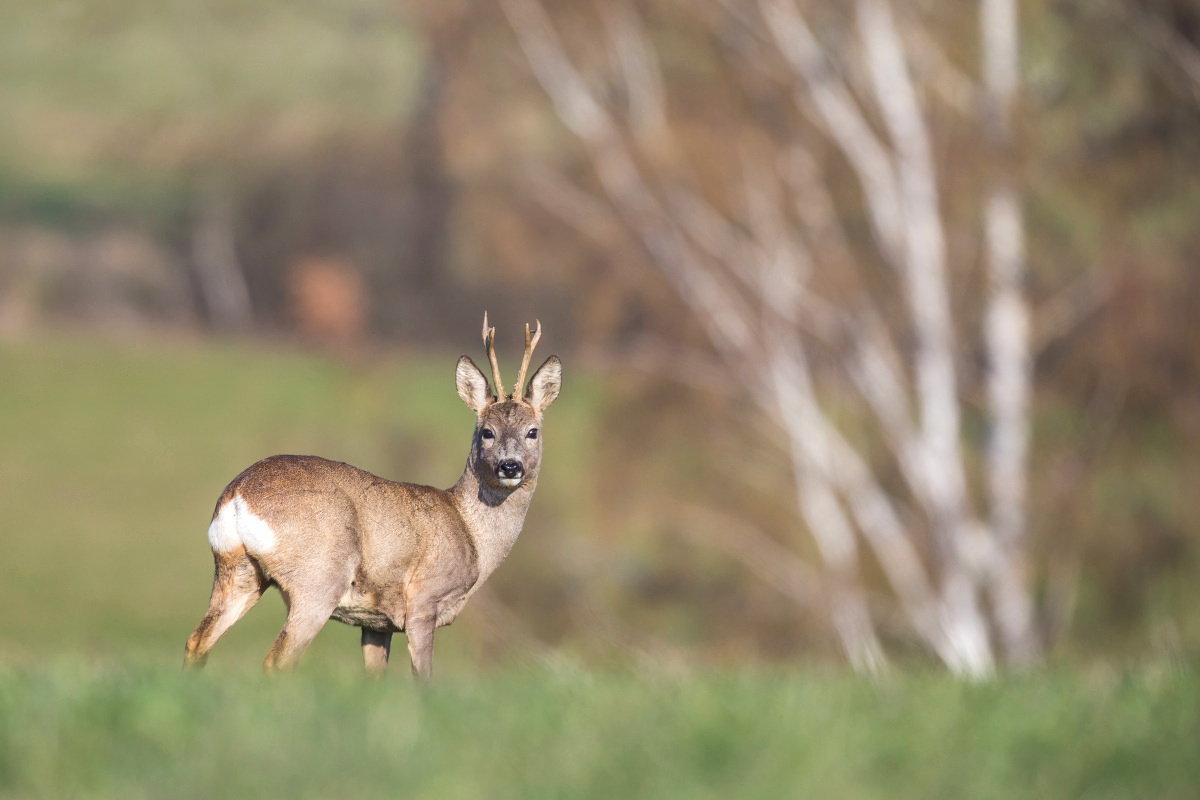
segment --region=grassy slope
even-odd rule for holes
[[[231,347],[156,346],[134,349],[108,344],[52,343],[0,344],[0,511],[6,557],[0,561],[0,660],[53,653],[112,655],[177,653],[205,609],[213,570],[205,533],[215,499],[228,481],[252,462],[272,453],[316,453],[398,479],[449,486],[460,474],[471,431],[471,415],[453,392],[453,358],[355,367],[317,356]],[[546,459],[557,467],[545,475],[523,539],[510,561],[519,571],[522,558],[537,554],[539,536],[555,536],[560,525],[579,526],[573,453],[585,452],[587,382],[576,379],[547,419]],[[282,622],[282,602],[273,591],[225,637],[212,656],[216,664],[258,663]],[[333,623],[318,637],[310,660],[357,660],[357,631]],[[438,635],[439,667],[452,669],[461,648],[474,646],[468,618],[465,633],[458,625]]]
[[[398,5],[390,0],[298,0],[286,4],[261,0],[215,0],[203,4],[181,0],[103,0],[47,2],[0,0],[0,173],[0,213],[20,218],[29,214],[58,225],[118,212],[148,221],[171,215],[190,193],[197,166],[205,166],[204,174],[236,182],[239,172],[310,152],[322,143],[349,135],[379,139],[391,136],[410,107],[420,68],[421,50]]]
[[[85,142],[86,131],[55,131],[52,121],[92,122],[101,128],[97,135],[118,124],[132,127],[134,134],[174,124],[202,131],[229,121],[291,118],[296,126],[342,121],[389,122],[401,116],[408,105],[418,66],[416,43],[396,4],[381,0],[303,0],[283,5],[262,0],[219,0],[201,5],[184,1],[101,0],[85,3],[63,2],[52,5],[0,0],[0,64],[9,78],[0,89],[0,110],[21,123],[17,131],[4,131],[4,136],[26,133],[40,123],[64,141]],[[32,147],[49,148],[61,142],[29,140]]]
[[[308,673],[275,682],[242,674],[184,676],[172,669],[95,670],[58,665],[48,670],[0,671],[0,796],[172,797],[331,796],[512,797],[722,797],[1055,798],[1194,797],[1200,786],[1199,733],[1200,679],[1177,673],[1088,683],[1065,673],[978,687],[912,674],[876,688],[859,680],[816,675],[701,676],[677,681],[606,675],[585,677],[532,672],[442,683],[425,692],[396,679],[373,684],[346,672]]]

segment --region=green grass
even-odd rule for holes
[[[234,184],[245,172],[310,154],[328,143],[352,137],[376,142],[389,140],[410,109],[421,68],[421,47],[400,6],[389,0],[300,0],[284,3],[255,0],[217,0],[201,3],[184,0],[55,0],[51,2],[0,1],[0,176],[0,213],[21,218],[28,216],[58,225],[114,214],[155,221],[185,203],[196,175],[219,176]]]
[[[119,113],[150,121],[167,116],[206,116],[310,108],[351,111],[388,119],[401,111],[412,83],[416,43],[395,4],[373,0],[302,0],[286,4],[254,0],[218,0],[200,4],[183,0],[99,0],[34,4],[5,0],[1,3],[3,66],[11,78],[5,82],[3,99],[14,105],[21,101],[49,103],[104,117]]]
[[[344,671],[314,672],[272,681],[253,675],[208,672],[197,676],[154,667],[98,668],[55,663],[48,668],[0,670],[0,797],[312,797],[617,798],[829,797],[834,798],[1191,798],[1199,791],[1200,681],[1193,674],[1161,673],[1083,681],[1073,674],[1053,674],[974,687],[935,676],[909,675],[876,687],[858,679],[815,674],[704,675],[675,680],[608,674],[586,676],[532,671],[440,683],[425,691],[394,677],[375,684]]]
[[[417,360],[376,359],[352,366],[323,356],[249,346],[89,344],[67,341],[0,344],[0,511],[5,556],[0,562],[0,661],[62,653],[108,656],[181,654],[184,641],[205,610],[213,573],[206,532],[213,505],[227,482],[252,462],[275,453],[312,453],[347,462],[394,479],[449,487],[461,473],[472,429],[472,415],[453,389],[454,356]],[[556,466],[544,475],[521,542],[506,566],[518,571],[566,527],[577,530],[588,523],[579,503],[582,460],[572,455],[587,451],[589,382],[571,375],[569,390],[547,415],[545,462]],[[283,622],[283,606],[274,590],[223,639],[212,655],[216,664],[258,664]],[[469,618],[438,635],[438,666],[444,670],[474,664],[479,643]],[[358,658],[357,630],[331,622],[321,634],[306,660],[352,663]]]

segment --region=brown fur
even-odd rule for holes
[[[184,665],[201,665],[218,638],[257,601],[268,586],[278,586],[288,608],[287,620],[263,664],[269,670],[292,665],[329,618],[362,628],[362,649],[368,671],[378,673],[386,666],[392,632],[406,632],[415,676],[430,677],[434,628],[451,623],[474,592],[507,555],[519,533],[537,481],[542,450],[541,413],[557,396],[561,382],[561,363],[552,355],[534,375],[524,397],[499,401],[488,391],[487,381],[468,357],[461,357],[456,372],[459,394],[478,415],[464,473],[448,490],[387,480],[349,465],[313,456],[280,455],[261,460],[237,476],[220,495],[212,519],[236,498],[274,533],[274,547],[254,554],[241,545],[226,552],[214,550],[215,574],[209,610],[187,642]],[[524,468],[518,486],[501,484],[500,463],[516,461]],[[530,428],[540,429],[535,439],[527,438]]]

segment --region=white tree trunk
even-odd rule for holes
[[[994,175],[985,204],[985,233],[989,294],[985,320],[985,338],[988,354],[988,397],[993,427],[987,455],[992,527],[1001,555],[991,577],[990,591],[1004,654],[1009,663],[1020,666],[1035,660],[1040,650],[1029,591],[1026,533],[1026,484],[1032,364],[1030,349],[1030,314],[1025,296],[1024,234],[1019,197],[1006,162],[1013,145],[1012,113],[1018,82],[1018,29],[1016,0],[983,0],[981,15],[985,90],[984,123],[1002,166]]]

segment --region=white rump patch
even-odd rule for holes
[[[247,551],[254,553],[267,553],[275,548],[276,538],[270,526],[261,518],[251,512],[243,499],[237,495],[231,501],[222,506],[211,523],[208,532],[209,544],[215,552],[228,553],[244,545]]]
[[[267,553],[273,550],[276,544],[276,537],[270,526],[261,518],[251,512],[241,496],[235,496],[232,504],[236,509],[236,534],[249,552],[257,554]]]
[[[212,521],[208,530],[208,538],[212,549],[217,552],[229,552],[235,550],[242,543],[237,531],[234,502],[226,502],[220,509]]]

